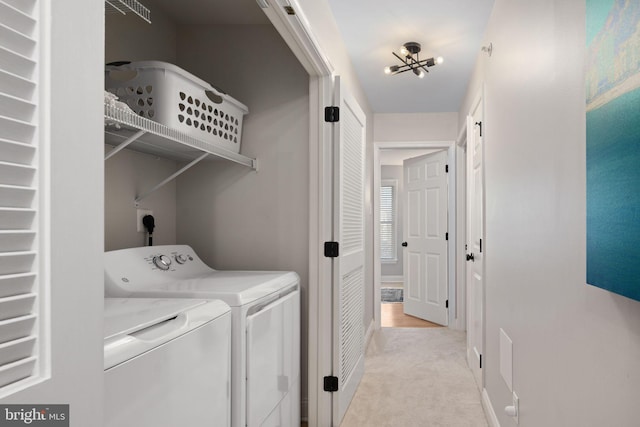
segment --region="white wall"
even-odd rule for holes
[[[451,141],[455,140],[458,132],[458,113],[430,113],[396,114],[389,113],[379,114],[375,114],[374,129],[374,140],[377,142],[383,142],[434,141]]]
[[[176,59],[176,27],[172,20],[159,8],[153,7],[152,12],[152,24],[147,23],[132,13],[125,15],[110,13],[105,15],[106,30],[105,39],[105,63],[116,61],[129,61],[156,60],[175,63]]]
[[[51,83],[50,139],[51,169],[42,171],[50,185],[51,221],[43,225],[50,230],[51,274],[40,279],[50,284],[50,326],[52,371],[50,380],[4,399],[1,403],[64,403],[70,405],[71,426],[99,425],[102,419],[103,352],[103,267],[102,263],[103,241],[103,177],[102,142],[103,116],[102,105],[103,33],[103,3],[75,0],[55,1],[51,8],[51,38],[43,40],[51,45],[50,72],[45,72]]]
[[[228,162],[203,162],[178,178],[178,240],[192,244],[204,260],[221,269],[249,268],[254,269],[293,269],[306,279],[308,259],[308,76],[270,25],[246,25],[242,26],[190,26],[181,28],[179,43],[179,61],[181,65],[223,89],[250,108],[244,119],[241,153],[258,159],[258,172]],[[233,57],[242,67],[218,66],[229,61],[229,40],[234,40],[239,48],[233,50]],[[207,55],[202,55],[202,46],[206,46]],[[246,51],[244,46],[255,46]]]
[[[137,210],[134,201],[137,196],[144,193],[175,172],[178,168],[177,162],[125,149],[105,161],[105,187],[104,191],[105,207],[105,251],[133,247],[146,246],[146,233],[137,231]],[[139,208],[152,210],[156,227],[153,234],[153,245],[176,244],[176,183],[174,179],[139,202]],[[107,151],[113,147],[107,146]]]
[[[640,413],[637,398],[640,390],[640,303],[585,284],[585,214],[585,97],[584,82],[585,36],[585,3],[581,0],[543,0],[532,2],[496,0],[485,43],[493,42],[493,56],[482,55],[460,118],[461,126],[471,100],[477,93],[481,81],[486,82],[485,105],[486,235],[486,304],[485,385],[502,427],[516,424],[503,414],[502,408],[511,403],[511,397],[499,371],[499,329],[503,328],[513,341],[513,386],[520,399],[520,426],[637,426]]]

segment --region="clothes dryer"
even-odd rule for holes
[[[105,253],[105,295],[113,297],[134,297],[220,299],[232,308],[232,376],[231,389],[232,423],[234,427],[272,426],[297,427],[300,423],[300,277],[294,272],[272,271],[218,271],[207,266],[196,254],[192,248],[184,244],[124,249]]]

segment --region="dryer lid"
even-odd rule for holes
[[[207,300],[185,299],[119,298],[104,298],[104,339],[108,339],[114,336],[138,331],[162,322],[207,303]],[[228,306],[220,301],[207,306],[206,311],[210,321],[231,310]]]

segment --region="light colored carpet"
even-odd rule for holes
[[[465,333],[444,328],[382,328],[374,334],[367,350],[364,377],[344,418],[341,427],[429,427],[433,426],[460,427],[484,427],[488,425],[482,407],[479,393],[470,370],[467,365],[465,352],[466,342]]]

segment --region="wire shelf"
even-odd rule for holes
[[[127,11],[132,12],[147,22],[151,24],[150,14],[150,10],[144,6],[136,0],[105,0],[105,13],[112,13],[110,14],[119,13],[126,16]]]
[[[181,132],[140,116],[132,112],[121,109],[106,103],[104,113],[106,119],[105,142],[112,145],[118,146],[131,138],[127,144],[134,150],[167,158],[184,161],[192,160],[205,153],[243,165],[256,170],[256,160],[204,141],[199,140]]]

